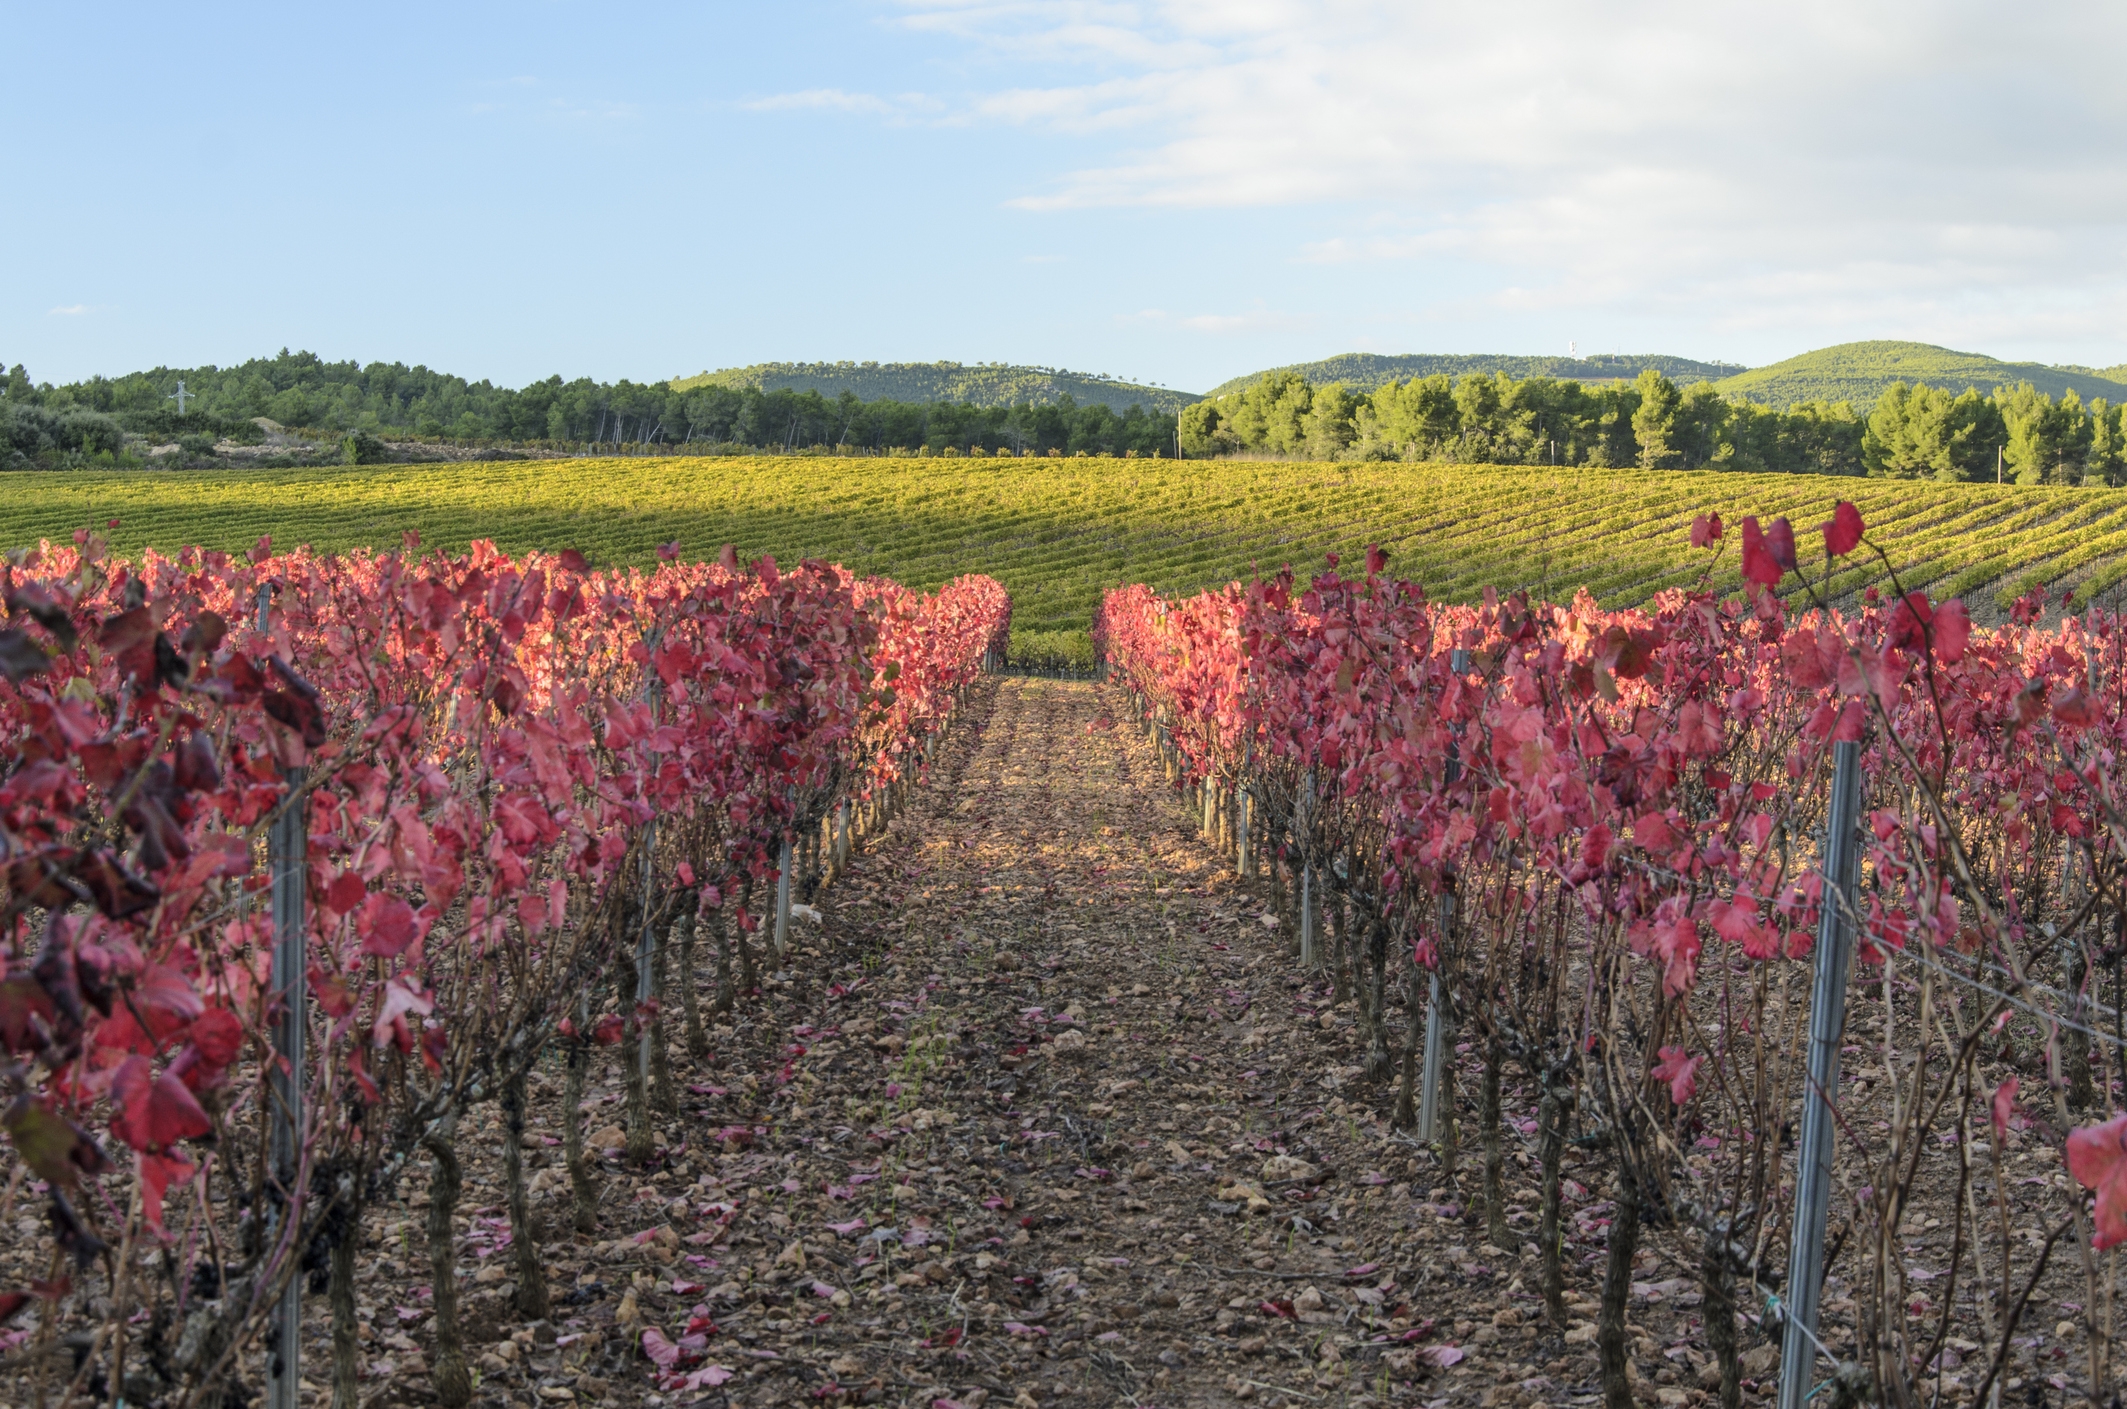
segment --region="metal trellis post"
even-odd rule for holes
[[[1420,1105],[1417,1138],[1425,1142],[1436,1138],[1438,1102],[1445,1056],[1445,1035],[1441,1018],[1441,987],[1437,967],[1427,976],[1429,982]],[[1443,947],[1453,918],[1454,898],[1444,891],[1438,900],[1439,922]],[[1451,746],[1444,768],[1445,781],[1450,784],[1460,780],[1461,768],[1457,746]],[[1466,673],[1471,665],[1468,650],[1456,649],[1450,652],[1450,670],[1459,676]]]
[[[642,917],[636,957],[637,976],[636,997],[638,1012],[652,998],[654,987],[654,950],[652,912],[652,901],[656,839],[656,821],[654,817],[646,823],[642,870]],[[647,1084],[651,1071],[651,1022],[640,1020],[637,1058],[641,1079]]]
[[[1312,968],[1314,964],[1315,931],[1312,904],[1312,862],[1303,862],[1301,888],[1301,962],[1303,968]]]
[[[1809,1400],[1818,1339],[1816,1332],[1836,1131],[1832,1113],[1839,1077],[1847,979],[1854,939],[1853,914],[1860,847],[1860,744],[1847,740],[1834,745],[1834,770],[1824,852],[1824,873],[1809,1032],[1808,1073],[1801,1127],[1779,1388],[1778,1409],[1804,1409]]]
[[[1312,895],[1312,872],[1311,849],[1306,840],[1311,826],[1315,786],[1315,771],[1310,767],[1306,776],[1306,790],[1298,801],[1299,824],[1295,829],[1295,839],[1302,849],[1301,902],[1301,959],[1303,968],[1312,968],[1315,963],[1315,919]]]
[[[785,950],[788,940],[792,900],[792,875],[793,849],[790,837],[786,834],[782,843],[779,862],[774,939],[777,955],[781,955]]]
[[[655,993],[653,921],[653,904],[657,827],[654,815],[645,825],[641,883],[641,927],[638,939],[636,959],[637,974],[636,1003],[639,1014]],[[637,1058],[640,1077],[646,1088],[651,1078],[652,1055],[651,1022],[638,1017],[639,1032]],[[655,719],[659,700],[659,677],[653,668],[645,694]],[[663,627],[651,633],[646,643],[653,659],[662,637]],[[651,755],[654,772],[656,756]]]
[[[284,769],[285,797],[269,828],[268,858],[274,942],[270,974],[271,990],[275,1004],[272,1035],[277,1060],[269,1078],[273,1101],[270,1125],[270,1150],[274,1173],[282,1192],[281,1216],[300,1234],[303,1192],[300,1187],[302,1100],[305,1051],[307,990],[304,939],[307,836],[306,769]],[[275,1331],[269,1363],[267,1409],[296,1409],[300,1361],[302,1280],[300,1266],[291,1266],[274,1315]],[[259,588],[258,627],[263,633],[268,627],[270,588]],[[293,1251],[299,1262],[300,1244]]]

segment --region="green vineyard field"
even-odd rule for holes
[[[1286,563],[1317,570],[1327,550],[1352,555],[1374,540],[1390,545],[1397,568],[1441,599],[1471,599],[1487,585],[1526,587],[1558,599],[1585,585],[1607,604],[1628,605],[1697,577],[1706,559],[1685,538],[1694,512],[1789,514],[1807,567],[1818,556],[1810,527],[1851,496],[1909,584],[1964,594],[1982,621],[1998,615],[2014,595],[2038,583],[2108,599],[2127,576],[2127,491],[1703,473],[1437,465],[1083,459],[676,457],[189,472],[19,472],[0,475],[0,546],[19,547],[118,518],[109,538],[119,553],[195,543],[237,551],[261,537],[324,549],[397,545],[406,529],[443,548],[490,537],[505,550],[575,547],[605,564],[650,564],[661,542],[704,555],[731,541],[745,553],[824,557],[926,589],[965,571],[993,573],[1014,593],[1016,623],[1029,634],[1082,632],[1103,590],[1126,580],[1180,593]],[[1849,594],[1874,577],[1864,566],[1834,582]],[[1728,553],[1722,573],[1734,583],[1736,554]]]

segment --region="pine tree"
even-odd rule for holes
[[[1666,468],[1679,463],[1681,458],[1672,447],[1672,434],[1681,396],[1674,382],[1650,367],[1642,371],[1633,386],[1639,395],[1639,404],[1632,416],[1631,425],[1639,450],[1639,463],[1644,468]]]

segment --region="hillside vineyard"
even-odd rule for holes
[[[1968,600],[1978,620],[2000,619],[2016,598],[2044,586],[2055,600],[2107,601],[2127,571],[2127,496],[2096,489],[1487,466],[933,458],[863,462],[761,456],[196,472],[177,476],[85,472],[12,477],[0,514],[0,543],[63,542],[79,524],[119,521],[106,532],[118,554],[193,545],[240,553],[263,535],[329,553],[396,541],[408,530],[455,552],[484,537],[510,553],[573,543],[598,565],[654,565],[660,544],[731,544],[789,562],[813,556],[928,590],[968,570],[991,574],[1013,594],[1017,629],[1083,633],[1106,589],[1128,580],[1174,595],[1384,544],[1434,602],[1474,602],[1487,586],[1558,599],[1586,586],[1606,606],[1633,606],[1695,580],[1705,566],[1682,536],[1695,512],[1775,512],[1803,522],[1821,519],[1841,495],[1857,503],[1905,584]],[[1864,568],[1840,566],[1829,590],[1850,601],[1872,580]],[[1741,581],[1731,559],[1715,568],[1721,586]]]

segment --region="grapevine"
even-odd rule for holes
[[[926,596],[818,561],[685,563],[669,544],[654,568],[594,572],[578,552],[507,556],[480,540],[467,552],[318,554],[192,550],[116,561],[97,534],[12,555],[0,574],[0,859],[6,879],[0,973],[1,1119],[52,1230],[47,1276],[0,1295],[0,1318],[39,1303],[38,1348],[75,1336],[73,1380],[39,1392],[189,1404],[214,1395],[261,1346],[283,1288],[301,1277],[332,1294],[336,1402],[354,1395],[353,1228],[412,1159],[428,1156],[439,1399],[463,1405],[472,1388],[455,1324],[452,1224],[458,1123],[473,1104],[499,1100],[506,1115],[519,1310],[541,1316],[548,1294],[526,1218],[517,1149],[530,1066],[558,1039],[578,1082],[589,1045],[624,1039],[657,1060],[629,1063],[628,1158],[652,1157],[648,1104],[665,1099],[663,993],[675,930],[689,962],[697,923],[714,929],[729,1002],[742,998],[766,944],[756,891],[799,855],[816,885],[821,861],[803,843],[849,797],[875,822],[915,777],[969,682],[1000,660],[1012,603],[994,580],[965,576]],[[262,864],[266,832],[287,809],[300,809],[306,856],[298,877],[309,1036],[293,1157],[268,1152],[279,998],[266,980],[275,936]],[[609,971],[634,1007],[600,1014],[586,1003]],[[580,1207],[591,1188],[575,1121],[569,1158]],[[674,1380],[715,1381],[675,1356],[660,1362]]]
[[[1844,1223],[1857,1320],[1853,1339],[1818,1368],[1853,1394],[1920,1395],[1963,1302],[1993,1351],[1990,1385],[2008,1359],[2022,1307],[2002,1290],[2030,1269],[2019,1242],[1970,1230],[1949,1287],[1920,1295],[1903,1248],[1918,1171],[1938,1159],[2002,1179],[2002,1141],[2020,1100],[2033,1100],[2070,1175],[2061,1212],[2082,1255],[2091,1386],[2110,1383],[2109,1247],[2127,1240],[2127,1115],[2093,1122],[2119,1091],[2117,1011],[2098,1001],[2127,909],[2126,824],[2117,769],[2127,671],[2120,618],[2093,608],[2043,627],[2044,592],[2024,596],[1995,630],[1900,580],[1852,503],[1836,503],[1821,526],[1822,554],[1800,551],[1791,521],[1699,515],[1689,532],[1702,574],[1634,609],[1602,609],[1586,591],[1564,605],[1488,590],[1475,606],[1438,605],[1369,549],[1362,572],[1262,578],[1174,602],[1138,586],[1109,593],[1094,638],[1222,843],[1252,823],[1294,934],[1301,892],[1326,910],[1331,943],[1320,962],[1356,1001],[1372,1076],[1401,1072],[1398,1124],[1413,1124],[1416,1043],[1431,976],[1441,978],[1440,1022],[1478,1054],[1476,1202],[1492,1242],[1508,1247],[1500,1082],[1513,1068],[1540,1090],[1543,1288],[1553,1327],[1568,1329],[1558,1227],[1561,1156],[1569,1140],[1611,1152],[1613,1209],[1596,1339],[1610,1403],[1632,1403],[1626,1307],[1640,1228],[1674,1222],[1697,1231],[1710,1337],[1727,1403],[1739,1396],[1738,1318],[1778,1327],[1794,1164],[1779,1134],[1806,1096],[1796,1046],[1811,1003],[1808,961],[1825,909],[1847,905],[1819,872],[1834,744],[1861,747],[1865,864],[1847,921],[1859,934],[1855,982],[1884,992],[1881,1072],[1896,1094],[1890,1121],[1841,1134],[1842,1187],[1863,1190]],[[1451,1085],[1434,1149],[1447,1184],[1460,1189],[1467,1139]],[[2005,1029],[2014,1020],[2036,1045],[2042,1091],[2021,1087]],[[1833,609],[1838,583],[1869,579],[1855,610]]]

